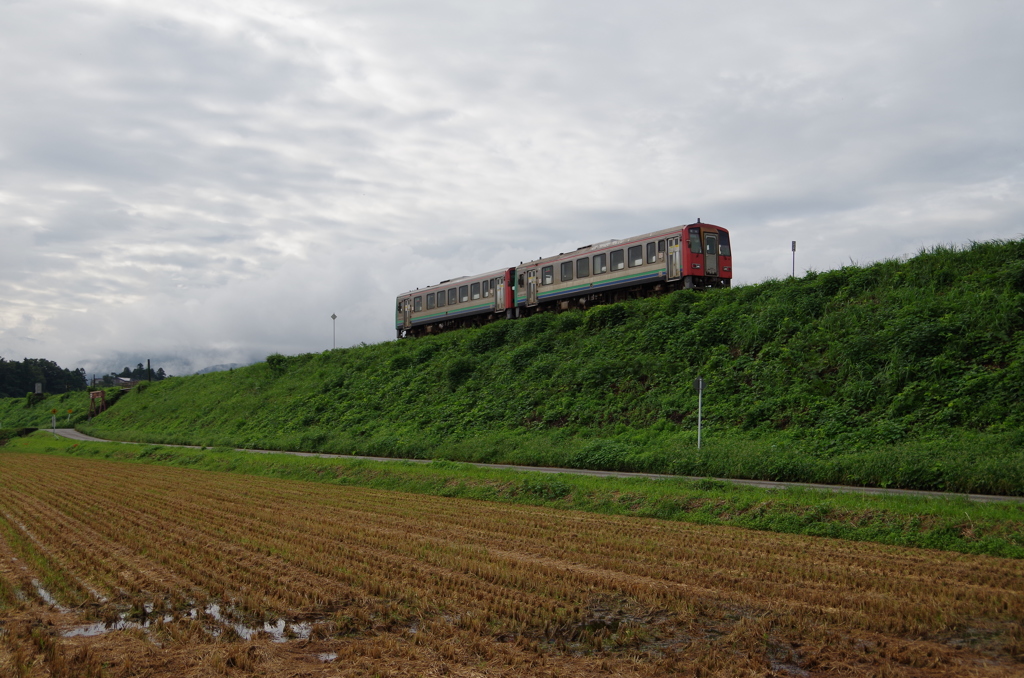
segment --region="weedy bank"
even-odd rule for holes
[[[705,293],[685,292],[562,314],[544,314],[441,335],[290,357],[274,355],[267,362],[227,372],[166,380],[123,399],[114,409],[80,428],[100,437],[126,440],[559,466],[1005,494],[1024,493],[1024,241],[977,243],[963,249],[937,247],[912,258]],[[706,450],[696,450],[697,398],[691,383],[699,373],[710,384],[704,400]]]
[[[791,675],[1016,675],[1024,650],[1024,561],[618,516],[589,513],[169,467],[5,451],[0,458],[0,668],[18,675],[283,675],[413,674],[530,676]]]

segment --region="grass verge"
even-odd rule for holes
[[[714,525],[731,525],[760,530],[867,541],[905,547],[919,547],[1024,559],[1024,504],[976,503],[960,497],[940,499],[836,493],[801,489],[772,490],[740,486],[717,481],[627,479],[482,469],[458,462],[438,461],[426,464],[256,454],[221,448],[199,450],[113,443],[85,443],[59,439],[42,432],[8,442],[1,453],[39,453],[161,465],[462,498],[564,508],[611,515],[627,515]]]

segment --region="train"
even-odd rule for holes
[[[455,278],[397,295],[395,323],[398,338],[416,337],[464,327],[477,326],[500,319],[527,316],[539,312],[579,309],[682,289],[730,288],[733,275],[729,230],[699,220],[695,223],[678,226],[622,239],[611,239],[566,252],[475,275]]]

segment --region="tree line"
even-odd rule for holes
[[[0,355],[0,397],[23,397],[28,393],[34,393],[36,383],[42,384],[43,392],[52,394],[88,390],[92,385],[83,368],[71,369],[60,367],[56,362],[44,359],[7,360]],[[128,379],[135,381],[150,380],[149,371],[141,362],[133,369],[126,366],[121,372],[111,372],[96,380],[96,385],[108,387],[117,385],[121,380]],[[160,366],[152,371],[152,381],[159,381],[171,376]]]
[[[121,372],[112,372],[103,376],[98,380],[100,385],[107,386],[113,386],[117,384],[119,379],[123,380],[128,379],[136,381],[152,380],[153,381],[160,381],[171,376],[161,367],[152,370],[151,377],[149,371],[142,363],[138,363],[135,369],[125,366]]]
[[[84,369],[80,368],[73,370],[61,367],[53,361],[42,359],[25,359],[21,361],[9,360],[0,357],[0,397],[22,397],[35,390],[35,384],[41,383],[44,391],[50,393],[60,393],[85,390],[88,385]]]

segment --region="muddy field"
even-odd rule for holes
[[[139,465],[0,452],[0,676],[593,676],[733,675],[740,676],[1019,676],[1024,672],[1024,563],[1019,561],[637,519]]]

